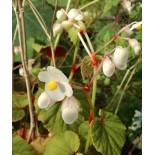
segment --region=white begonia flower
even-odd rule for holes
[[[67,16],[64,11],[63,9],[59,10],[58,10],[56,14],[56,16],[59,21],[64,21],[65,20]]]
[[[63,20],[62,25],[64,29],[68,29],[72,27],[73,25],[74,24],[70,21],[64,21]]]
[[[54,36],[58,34],[62,33],[63,29],[62,25],[58,23],[55,23],[53,26],[53,34]]]
[[[61,112],[62,110],[62,117],[65,123],[67,124],[71,124],[75,122],[78,117],[79,106],[77,101],[74,96],[73,96],[66,98],[62,103]]]
[[[142,27],[142,21],[140,22],[138,22],[132,25],[130,29],[132,31],[134,29],[140,30]]]
[[[38,104],[39,108],[44,109],[48,110],[46,109],[48,109],[55,104],[56,101],[52,100],[48,95],[46,92],[44,92],[39,96],[38,100]]]
[[[73,92],[73,91],[66,76],[65,76],[63,72],[54,67],[50,66],[48,66],[47,69],[47,71],[40,72],[38,75],[38,79],[43,82],[45,82],[45,90],[46,92],[52,100],[59,101],[63,100],[65,96],[69,97],[72,96]]]
[[[35,60],[36,59],[29,59],[28,62],[28,70],[30,75],[32,72],[32,65],[34,64]],[[24,76],[24,71],[23,67],[20,67],[19,70],[19,75]]]
[[[127,10],[128,12],[129,13],[130,13],[132,9],[131,2],[127,0],[123,0],[122,3],[123,8]]]
[[[111,61],[109,58],[106,58],[103,63],[103,74],[104,72],[105,76],[110,77],[114,74],[115,70],[115,66]]]
[[[115,50],[113,56],[113,61],[115,65],[118,69],[124,70],[125,69],[127,65],[126,65],[128,58],[128,52],[127,48],[123,48],[120,46],[118,46]]]
[[[14,49],[14,53],[17,55],[21,53],[21,47],[19,46],[15,46]]]
[[[74,20],[74,18],[78,15],[80,11],[77,9],[71,9],[68,13],[68,17],[70,20]]]
[[[134,49],[136,55],[139,55],[139,53],[141,49],[139,42],[135,39],[129,39],[128,41],[130,46]]]

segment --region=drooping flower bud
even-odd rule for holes
[[[78,110],[74,108],[68,107],[66,108],[62,111],[62,117],[65,123],[67,124],[71,124],[75,122],[75,121],[78,117]]]
[[[56,22],[53,26],[53,34],[54,36],[61,33],[63,30],[63,28],[61,24],[57,23]]]
[[[128,52],[127,48],[123,48],[120,46],[118,46],[115,50],[113,57],[113,61],[115,65],[118,69],[124,70],[125,69],[128,58]]]
[[[127,10],[128,12],[129,13],[130,13],[132,9],[131,2],[127,0],[123,0],[122,4],[123,8]]]
[[[14,53],[17,55],[21,53],[21,47],[19,46],[15,46],[14,49]]]
[[[67,17],[63,9],[59,10],[58,10],[56,14],[56,16],[59,21],[64,21],[66,18]]]
[[[55,104],[55,101],[50,98],[47,94],[48,93],[44,92],[39,96],[38,100],[38,104],[39,108],[43,109],[47,109],[46,110],[51,107],[51,106]]]
[[[139,55],[139,53],[141,49],[141,48],[138,41],[135,39],[129,39],[129,43],[130,45],[134,50],[136,55]]]
[[[64,29],[68,29],[72,27],[73,25],[74,24],[70,21],[64,21],[63,20],[62,25]]]
[[[24,71],[23,67],[20,67],[19,70],[19,74],[20,76],[24,76]]]
[[[66,124],[71,124],[76,120],[78,116],[79,106],[77,101],[74,96],[70,96],[72,97],[67,97],[62,103],[61,112],[62,110],[62,117]]]
[[[85,17],[84,13],[81,11],[80,10],[78,14],[75,18],[75,20],[80,21],[82,21]]]
[[[79,10],[77,9],[71,9],[68,13],[68,17],[70,20],[74,20],[75,17],[79,14]]]
[[[115,66],[114,65],[108,57],[106,60],[105,58],[105,61],[103,63],[103,73],[106,75],[104,76],[110,77],[114,74],[115,70]]]

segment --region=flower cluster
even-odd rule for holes
[[[60,101],[64,100],[62,104],[62,117],[64,121],[68,124],[71,124],[77,119],[78,115],[78,105],[76,99],[71,95],[73,95],[73,91],[66,76],[65,76],[63,72],[54,67],[50,66],[48,66],[47,69],[47,71],[43,71],[38,74],[38,79],[43,82],[45,82],[45,91],[39,96],[38,101],[38,105],[41,109],[45,109],[47,110],[57,102]],[[64,101],[65,96],[67,97]]]
[[[56,15],[57,19],[57,24],[56,22],[53,26],[53,34],[54,36],[58,34],[62,33],[63,29],[67,30],[73,26],[74,24],[74,22],[79,21],[84,21],[88,18],[86,17],[89,17],[89,12],[85,11],[87,12],[83,12],[77,9],[71,9],[67,14],[64,9],[61,9],[57,11]]]
[[[127,48],[123,48],[122,46],[118,46],[118,48],[117,46],[114,52],[114,54],[109,57],[106,57],[103,63],[103,74],[104,72],[105,76],[110,77],[114,74],[115,70],[115,67],[121,70],[124,70],[126,68],[127,64],[128,56],[128,52]],[[111,60],[110,58],[111,56]]]

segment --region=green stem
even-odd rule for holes
[[[66,12],[68,12],[70,6],[71,0],[68,0],[67,7],[66,8]]]
[[[88,129],[88,133],[87,137],[86,144],[84,152],[86,154],[88,151],[90,144],[90,129]]]
[[[56,37],[54,44],[54,52],[59,42],[61,34],[58,34]]]
[[[87,4],[80,8],[78,9],[81,10],[82,10],[91,5],[95,3],[101,1],[99,0],[95,0]]]
[[[92,101],[93,111],[94,109],[96,96],[97,82],[97,78],[96,76],[93,82],[93,86],[92,97]],[[96,65],[94,68],[94,75],[96,73],[97,69]]]

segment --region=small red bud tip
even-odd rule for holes
[[[90,113],[89,120],[89,125],[91,123],[93,119],[93,115],[91,114]]]
[[[103,123],[103,119],[101,117],[100,120],[99,124],[102,125]]]

